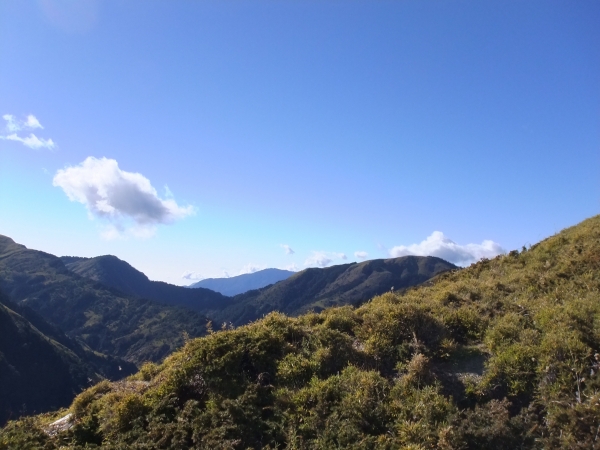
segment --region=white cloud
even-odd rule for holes
[[[28,147],[34,149],[44,148],[53,149],[57,145],[50,139],[39,138],[35,134],[31,133],[27,136],[20,136],[16,133],[25,129],[42,129],[44,128],[36,117],[31,114],[27,116],[26,120],[19,120],[13,115],[9,114],[5,114],[1,117],[6,121],[5,129],[8,135],[0,135],[0,139],[19,142]]]
[[[181,278],[187,280],[194,281],[198,281],[204,279],[204,277],[200,274],[196,272],[192,271],[186,271],[182,274]]]
[[[103,227],[100,233],[101,236],[104,240],[109,241],[125,239],[125,232],[124,228],[119,226],[113,225],[108,225]]]
[[[307,267],[326,267],[332,263],[337,259],[346,260],[347,256],[343,253],[330,252],[318,251],[313,251],[311,257],[307,258],[304,264]]]
[[[295,252],[289,245],[285,244],[281,244],[280,246],[284,249],[286,254],[289,255],[294,254]]]
[[[7,132],[12,133],[26,129],[42,129],[44,128],[39,121],[33,114],[29,114],[25,120],[19,120],[13,115],[9,114],[5,114],[1,117],[7,122],[5,127]]]
[[[6,126],[6,130],[9,132],[15,132],[20,130],[21,128],[17,120],[13,115],[9,114],[6,114],[1,117],[7,122]]]
[[[141,239],[148,239],[152,237],[156,234],[156,226],[150,225],[134,225],[126,229],[121,223],[112,223],[102,227],[101,228],[100,236],[105,240],[109,241],[126,239],[130,237]]]
[[[368,253],[364,251],[356,251],[355,253],[354,251],[354,256],[358,259],[364,260],[365,259],[368,257]]]
[[[120,169],[114,159],[88,157],[82,164],[58,170],[53,179],[53,185],[61,187],[71,201],[75,201],[85,205],[91,217],[99,217],[110,221],[112,228],[107,229],[103,236],[109,239],[126,234],[136,237],[149,238],[155,233],[156,225],[170,223],[184,218],[194,213],[193,206],[179,206],[173,198],[161,199],[148,179],[138,173],[127,172]],[[123,222],[132,222],[132,226],[125,230]]]
[[[30,148],[34,149],[45,148],[52,149],[56,146],[52,139],[48,139],[38,138],[35,134],[31,133],[28,137],[20,137],[14,133],[7,136],[0,136],[0,139],[15,141],[20,142],[24,145]]]
[[[242,267],[239,273],[240,275],[254,273],[260,270],[262,270],[266,268],[265,266],[258,266],[250,263]]]
[[[282,270],[284,270],[296,272],[300,271],[301,269],[297,267],[295,263],[292,263],[292,264],[282,267],[279,268]]]
[[[150,225],[141,225],[137,224],[125,230],[128,234],[136,238],[143,239],[148,239],[155,236],[157,230],[156,226]]]
[[[313,253],[305,262],[305,266],[310,267],[320,267],[322,268],[328,266],[333,260],[327,256],[326,252],[313,251]]]
[[[31,115],[28,115],[26,121],[23,122],[24,128],[34,129],[38,128],[42,129],[44,128],[40,123],[38,119],[33,115],[29,114]]]
[[[424,256],[435,256],[460,266],[466,266],[483,258],[492,258],[500,254],[506,253],[505,251],[499,244],[489,240],[485,240],[480,244],[472,244],[460,245],[447,238],[442,232],[436,231],[420,243],[407,246],[396,246],[389,250],[390,256],[397,257],[409,255]]]

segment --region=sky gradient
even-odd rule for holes
[[[463,261],[531,244],[599,212],[600,201],[600,4],[596,1],[448,1],[144,1],[3,0],[0,4],[0,115],[5,117],[0,124],[0,232],[27,246],[59,255],[94,256],[114,253],[154,279],[180,284],[268,267],[297,269],[419,252],[433,254],[444,252]]]

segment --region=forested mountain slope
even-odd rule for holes
[[[15,419],[22,415],[42,412],[66,406],[84,389],[106,377],[117,379],[131,374],[137,369],[134,365],[118,359],[96,354],[80,346],[32,312],[13,304],[4,294],[0,292],[0,424],[4,424],[7,419]]]
[[[115,288],[126,294],[157,301],[166,304],[177,306],[182,306],[200,313],[212,309],[225,307],[231,300],[217,292],[205,288],[191,289],[162,282],[149,280],[145,274],[139,271],[126,262],[112,255],[106,255],[92,258],[60,257],[69,270],[82,276]]]
[[[463,270],[441,275],[431,283],[400,293],[386,293],[357,308],[347,306],[291,318],[275,313],[239,329],[222,331],[192,341],[157,366],[150,364],[125,382],[100,384],[79,395],[69,410],[8,424],[0,433],[0,449],[35,445],[49,449],[99,444],[106,448],[295,449],[351,448],[359,449],[599,449],[600,420],[600,215],[525,249],[478,263]],[[72,412],[65,430],[51,437],[45,432],[50,422]]]
[[[99,378],[93,369],[68,349],[43,335],[25,319],[5,305],[0,293],[0,424],[4,424],[7,419],[16,419],[24,413],[42,412],[67,406],[77,394],[90,385],[88,378],[98,383]]]
[[[5,236],[0,236],[0,287],[15,303],[31,308],[47,321],[58,327],[70,337],[79,339],[92,349],[105,354],[124,358],[131,362],[158,361],[183,344],[186,336],[196,337],[205,333],[206,318],[191,311],[160,304],[151,300],[135,298],[96,282],[82,277],[68,270],[59,258],[43,252],[28,249]]]

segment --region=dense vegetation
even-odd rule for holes
[[[219,331],[190,342],[159,365],[145,364],[138,374],[118,383],[103,382],[79,395],[69,409],[71,428],[54,434],[47,424],[66,414],[67,410],[10,423],[0,432],[0,448],[79,448],[100,445],[106,448],[158,448],[403,449],[599,449],[600,411],[600,353],[600,215],[522,251],[480,262],[464,270],[443,274],[429,284],[401,293],[386,293],[357,308],[348,306],[290,318],[276,312],[244,327]]]
[[[33,312],[12,303],[4,294],[0,292],[0,425],[23,414],[33,414],[57,409],[69,405],[77,394],[104,378],[118,379],[130,375],[136,371],[135,365],[118,359],[96,354],[70,339],[57,329],[44,321]]]
[[[0,235],[0,287],[15,303],[32,309],[48,322],[58,327],[70,337],[79,340],[86,346],[97,352],[123,358],[137,364],[147,361],[159,361],[183,344],[185,335],[195,337],[205,334],[206,318],[193,312],[176,307],[162,305],[153,301],[133,297],[101,284],[82,277],[68,270],[59,258],[43,252],[28,249],[7,237]]]

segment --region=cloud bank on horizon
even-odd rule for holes
[[[50,139],[38,138],[34,133],[30,133],[29,136],[19,136],[18,132],[25,130],[44,129],[44,128],[36,117],[30,113],[25,120],[19,120],[13,115],[9,114],[5,114],[1,117],[6,121],[5,132],[11,134],[4,134],[0,135],[0,139],[19,142],[28,147],[34,149],[38,149],[43,148],[52,149],[56,147],[56,144]]]
[[[53,179],[53,185],[62,188],[69,200],[81,203],[86,207],[91,218],[96,217],[107,220],[110,224],[103,234],[105,238],[112,239],[131,235],[135,237],[150,237],[155,233],[156,225],[169,224],[193,214],[195,209],[191,206],[179,206],[173,198],[161,199],[148,179],[141,174],[121,170],[115,159],[88,157],[78,165],[58,170]],[[127,228],[126,223],[134,224]]]
[[[360,260],[364,260],[368,257],[368,253],[364,251],[358,251],[354,252],[355,259],[356,258]]]
[[[330,252],[320,251],[313,251],[311,256],[306,259],[304,265],[307,267],[316,267],[323,268],[328,266],[336,260],[347,260],[347,256],[343,253]]]
[[[441,258],[454,264],[463,267],[471,264],[483,258],[491,258],[507,252],[497,243],[490,240],[485,240],[480,244],[473,244],[459,245],[447,237],[441,231],[435,231],[420,243],[407,246],[396,246],[389,250],[390,257],[398,257],[411,255],[418,256],[433,256]]]
[[[492,258],[507,252],[501,245],[491,240],[485,240],[480,244],[473,243],[462,245],[456,243],[439,231],[435,231],[422,242],[406,246],[400,245],[387,250],[388,255],[393,258],[405,256],[435,256],[450,262],[458,266],[467,266],[484,258]],[[304,263],[304,267],[316,267],[323,268],[347,260],[346,254],[342,253],[319,251],[313,251]],[[369,255],[366,251],[357,251],[353,253],[356,260],[363,261],[367,259]]]
[[[390,257],[415,256],[435,256],[460,266],[466,266],[483,258],[492,258],[507,252],[499,244],[491,240],[485,240],[480,244],[472,244],[461,245],[456,243],[439,231],[435,231],[423,241],[419,243],[406,246],[396,246],[386,251]],[[341,264],[349,258],[343,253],[320,251],[312,251],[311,255],[305,260],[304,268],[324,268],[336,264]],[[238,274],[247,274],[268,268],[268,265],[256,265],[251,263],[242,267]],[[190,281],[196,281],[207,278],[198,273],[191,271],[185,271],[181,278]],[[366,260],[369,256],[366,251],[356,251],[353,256],[358,260]],[[280,269],[296,272],[302,270],[294,264]],[[223,271],[223,275],[213,278],[230,278],[229,272]],[[282,244],[281,247],[287,250],[290,246]],[[289,252],[285,254],[294,254],[294,251]]]
[[[181,278],[185,280],[193,281],[197,281],[201,280],[205,278],[200,273],[192,271],[186,271],[182,274]]]
[[[268,268],[264,265],[257,265],[250,263],[242,267],[242,268],[239,273],[239,275],[246,274],[250,274]]]

